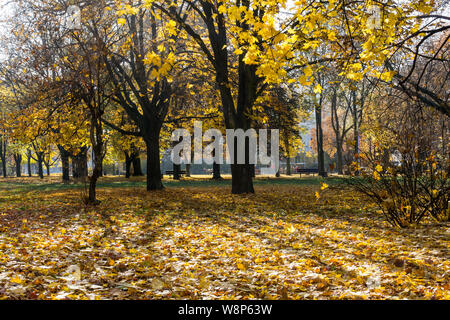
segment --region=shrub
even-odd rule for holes
[[[427,217],[440,221],[448,221],[450,217],[449,205],[450,183],[450,171],[449,142],[447,138],[449,134],[448,119],[441,116],[442,121],[436,121],[436,117],[430,114],[421,113],[422,109],[409,108],[405,110],[400,121],[396,122],[391,119],[388,127],[377,128],[378,132],[383,133],[384,141],[378,137],[372,147],[365,152],[359,153],[356,160],[351,166],[352,176],[346,181],[358,191],[372,198],[379,206],[381,211],[392,225],[402,227],[418,224]]]

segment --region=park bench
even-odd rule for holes
[[[165,174],[168,175],[173,176],[175,172],[172,170],[168,170],[170,171],[166,171]],[[180,170],[179,173],[180,177],[181,176],[186,174],[186,171],[184,170]]]
[[[297,170],[296,168],[296,173],[299,173],[301,177],[302,174],[317,174],[319,173],[318,169],[308,169],[298,168]]]

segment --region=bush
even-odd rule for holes
[[[445,167],[439,166],[437,161],[430,159],[425,163],[413,160],[414,158],[404,160],[400,166],[392,165],[384,168],[379,162],[374,162],[370,168],[362,169],[355,163],[353,165],[353,177],[346,181],[358,191],[368,196],[377,202],[382,212],[390,223],[394,226],[405,227],[415,224],[419,224],[427,216],[431,217],[438,221],[449,220],[450,217],[449,202],[450,185],[448,177],[450,168],[448,159],[445,163]],[[361,176],[355,176],[358,170]]]
[[[372,149],[358,155],[357,160],[351,165],[352,177],[346,181],[357,190],[373,199],[379,206],[381,211],[392,225],[402,227],[419,224],[423,219],[428,217],[441,222],[450,220],[449,202],[450,186],[450,163],[448,133],[448,121],[431,121],[433,117],[426,119],[422,117],[418,119],[418,111],[411,108],[410,112],[406,110],[401,122],[392,127],[384,128],[385,137],[390,137],[383,145],[377,141]]]

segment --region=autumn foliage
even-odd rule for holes
[[[11,0],[0,7],[0,63],[0,299],[449,299],[450,137],[450,46],[450,22],[446,0],[327,1],[307,0]],[[191,134],[199,120],[204,131],[279,130],[279,156],[281,166],[270,172],[261,159],[254,164],[250,137],[234,144],[234,153],[243,152],[242,162],[176,163],[171,158],[177,128]],[[182,151],[200,156],[198,148],[210,143],[206,138]],[[276,141],[258,142],[260,151],[276,145]]]

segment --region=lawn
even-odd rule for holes
[[[60,185],[56,176],[40,182],[29,178],[0,180],[0,298],[17,299],[388,299],[450,299],[450,225],[429,223],[417,228],[401,230],[390,227],[369,201],[348,189],[337,179],[326,180],[330,186],[317,200],[315,192],[320,190],[320,180],[314,177],[306,178],[256,179],[256,195],[230,195],[229,180],[218,182],[197,178],[177,182],[165,180],[166,190],[147,193],[143,179],[102,178],[98,198],[103,202],[97,207],[86,207],[81,200],[84,189],[82,184]]]

